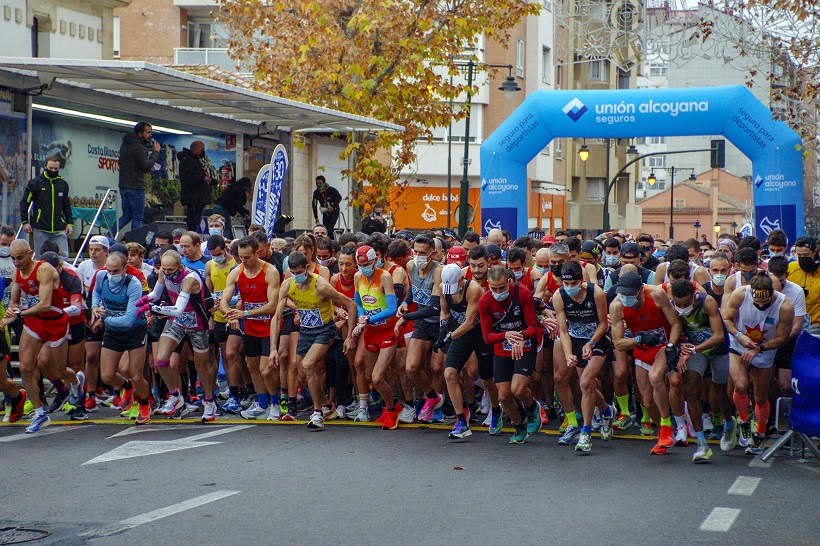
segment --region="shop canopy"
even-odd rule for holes
[[[402,131],[404,127],[374,119],[278,97],[166,67],[144,62],[126,61],[41,58],[0,57],[0,86],[26,91],[36,95],[41,87],[46,86],[35,102],[43,104],[83,106],[95,113],[118,112],[149,121],[162,120],[161,124],[247,134],[255,138],[277,138],[277,132],[355,132]]]

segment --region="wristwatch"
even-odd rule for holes
[[[249,313],[246,309],[244,312],[244,316],[246,319],[249,318]]]
[[[763,352],[767,349],[764,347],[765,341],[762,341],[757,344],[757,349],[760,351],[758,352]]]
[[[675,345],[673,343],[669,342],[666,345],[666,349],[674,349]]]

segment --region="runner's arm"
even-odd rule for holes
[[[588,283],[587,289],[593,288],[594,296],[598,318],[598,325],[590,341],[593,346],[604,337],[609,327],[607,319],[607,308],[606,295],[600,287],[593,281]]]
[[[711,296],[707,296],[704,303],[704,308],[708,316],[713,335],[702,343],[694,347],[694,351],[699,353],[710,348],[715,347],[724,342],[725,336],[723,321],[718,308],[717,303]]]
[[[665,317],[671,328],[668,342],[677,345],[681,338],[683,331],[682,325],[680,319],[672,305],[667,293],[661,289],[657,291],[649,289],[656,304],[664,314]]]
[[[290,285],[290,280],[286,279],[282,284],[279,290],[279,295],[276,310],[270,325],[270,354],[276,354],[278,350],[278,342],[280,330],[280,326],[287,301],[287,296]]]
[[[398,308],[396,297],[393,289],[392,278],[387,275],[381,275],[381,287],[384,292],[387,308],[377,314],[370,317],[368,321],[371,324],[380,321],[388,319],[395,316]]]
[[[190,294],[186,291],[181,291],[178,296],[175,305],[171,306],[152,305],[150,309],[153,313],[173,317],[178,317],[182,315],[190,299]]]
[[[470,332],[474,327],[479,313],[478,308],[478,303],[483,293],[483,291],[478,284],[471,280],[468,280],[468,287],[465,296],[467,299],[468,304],[464,323],[458,326],[451,334],[450,339],[456,339]],[[442,296],[441,301],[442,309],[446,304],[446,298]],[[449,311],[447,315],[449,318]]]
[[[229,274],[226,280],[226,285],[222,293],[220,300],[219,308],[223,315],[226,315],[230,309],[230,301],[234,293],[238,276],[239,275],[240,267],[235,267]]]
[[[565,355],[571,355],[573,354],[572,350],[571,339],[568,332],[568,327],[563,300],[560,294],[557,292],[553,295],[552,302],[553,308],[556,314],[559,330],[559,340]]]
[[[760,350],[769,350],[778,348],[782,346],[788,341],[794,319],[794,307],[790,300],[786,299],[782,304],[779,313],[779,318],[776,330],[776,335],[772,340],[759,344]]]

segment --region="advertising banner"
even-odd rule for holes
[[[252,222],[264,226],[268,227],[268,212],[269,196],[271,189],[271,170],[270,165],[265,165],[258,172],[254,186],[253,198],[251,212],[252,218]]]
[[[26,150],[26,114],[13,112],[11,107],[13,98],[12,92],[6,89],[0,89],[0,184],[2,184],[0,211],[0,219],[3,225],[19,226],[20,222],[19,203],[22,197],[22,192],[28,180]]]
[[[261,224],[267,228],[268,240],[275,238],[274,226],[279,215],[282,188],[285,180],[288,166],[288,159],[286,150],[283,144],[278,144],[274,150],[269,167],[270,173],[270,189],[268,193],[266,212],[267,215],[266,222]]]
[[[420,230],[447,227],[447,189],[440,187],[407,187],[400,191],[396,190],[390,204],[385,212],[392,212],[396,229]],[[469,193],[469,206],[475,207],[474,220],[470,225],[476,232],[481,229],[478,216],[479,198],[480,194],[478,188],[470,188]],[[460,197],[460,190],[457,186],[451,190],[452,229],[456,229],[458,225],[458,218],[457,209]]]

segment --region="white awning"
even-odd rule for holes
[[[267,134],[276,131],[348,132],[359,131],[404,131],[402,126],[314,105],[281,98],[145,62],[102,60],[0,57],[0,72],[5,72],[7,76],[23,76],[53,87],[44,91],[43,98],[55,97],[61,100],[75,100],[91,107],[95,101],[77,93],[78,88],[93,92],[112,109],[119,103],[127,111],[126,103],[133,101],[151,108],[174,109],[188,116],[193,113],[256,128],[258,134]],[[9,78],[0,78],[0,85],[9,85]],[[23,88],[25,82],[21,80],[12,87]],[[193,123],[202,126],[208,123]]]

